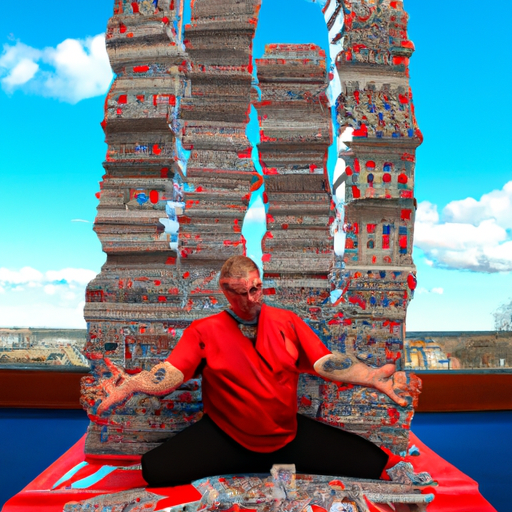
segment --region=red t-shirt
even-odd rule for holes
[[[167,360],[184,374],[185,381],[191,378],[202,361],[205,365],[202,371],[202,386],[204,410],[220,428],[241,445],[251,450],[261,452],[272,452],[288,444],[296,436],[297,386],[299,373],[304,372],[315,374],[313,366],[318,359],[330,353],[310,328],[295,313],[263,305],[259,318],[257,337],[255,345],[242,334],[235,319],[225,311],[207,318],[195,321],[185,331],[181,339]]]

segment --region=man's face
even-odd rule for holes
[[[237,316],[245,320],[253,320],[257,315],[261,308],[263,296],[262,283],[259,273],[256,269],[247,274],[245,278],[223,278],[220,282],[222,291],[230,304],[233,311]]]

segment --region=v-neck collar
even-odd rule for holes
[[[238,323],[244,325],[250,326],[254,326],[258,324],[259,320],[259,316],[260,314],[259,312],[255,319],[249,321],[241,318],[237,315],[230,309],[226,309],[225,311]]]

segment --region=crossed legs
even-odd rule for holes
[[[150,486],[157,487],[180,485],[208,476],[227,474],[269,473],[273,464],[295,464],[298,473],[305,473],[375,479],[379,478],[388,460],[388,456],[374,444],[361,437],[299,415],[297,435],[294,440],[284,447],[271,453],[254,452],[243,447],[221,430],[208,416],[204,415],[202,419],[146,454],[142,458],[143,476]]]

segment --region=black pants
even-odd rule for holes
[[[205,477],[224,474],[269,473],[273,464],[295,464],[298,473],[304,473],[378,479],[387,463],[388,456],[374,444],[361,437],[302,416],[298,414],[298,429],[295,439],[279,450],[269,453],[261,453],[248,450],[236,442],[217,426],[208,416],[204,415],[200,421],[182,431],[161,445],[142,456],[142,475],[150,486],[157,487],[180,485]]]

